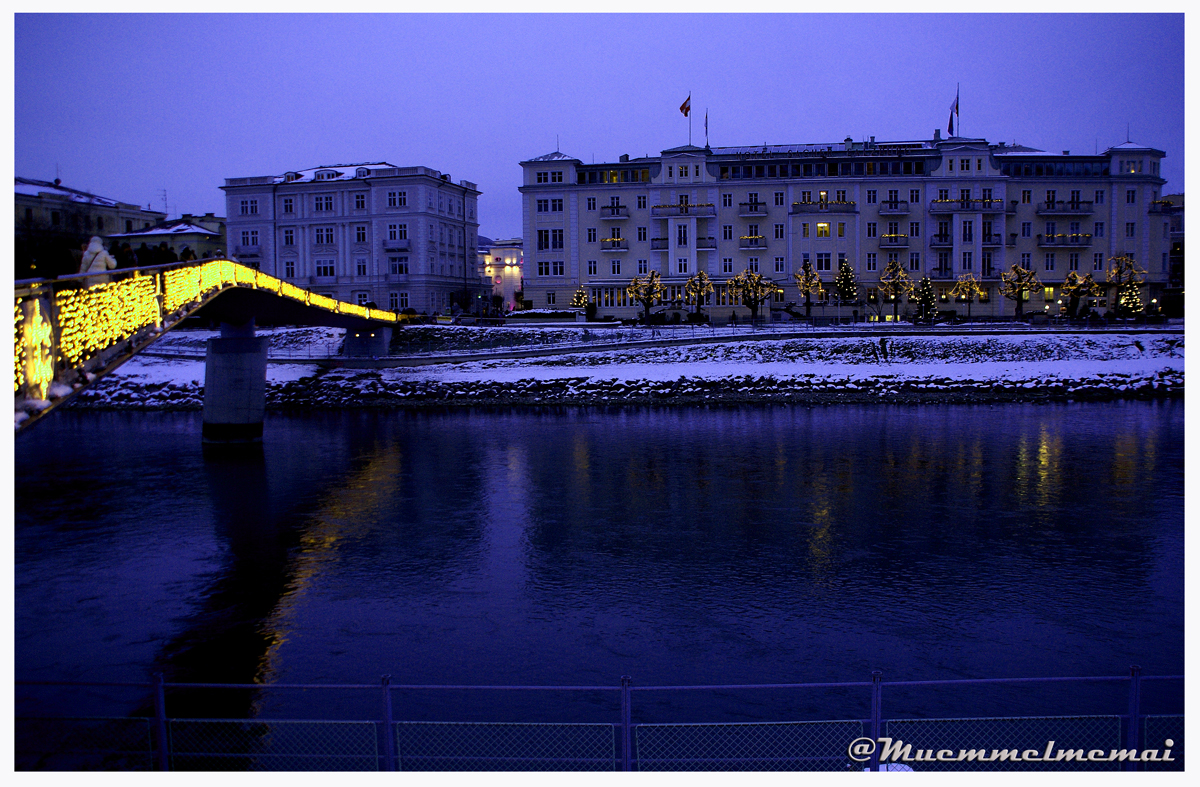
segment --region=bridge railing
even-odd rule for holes
[[[25,411],[38,413],[90,381],[90,375],[116,359],[141,349],[221,292],[236,286],[264,290],[281,297],[338,314],[392,323],[399,319],[394,312],[347,303],[304,289],[228,259],[212,259],[112,271],[98,274],[77,274],[49,280],[25,280],[14,283],[14,390],[17,401],[26,403]]]

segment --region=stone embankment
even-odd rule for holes
[[[1182,398],[1185,378],[1181,370],[1165,369],[1157,372],[1137,374],[1101,373],[1082,375],[1077,379],[1019,380],[1007,379],[979,380],[927,375],[826,376],[813,374],[786,377],[746,376],[713,379],[683,376],[671,381],[607,379],[592,377],[466,381],[410,380],[388,378],[375,371],[338,370],[267,386],[268,410],[495,405],[591,405],[749,403],[833,404],[840,403],[958,403],[1098,401],[1118,399]],[[135,377],[106,379],[93,389],[82,391],[71,406],[80,409],[194,410],[202,408],[204,387],[195,383],[145,383]]]

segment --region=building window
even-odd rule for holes
[[[388,207],[406,207],[407,203],[407,196],[406,191],[394,191],[388,193]],[[401,293],[403,301],[407,296],[407,293]]]
[[[409,272],[407,256],[389,256],[389,272],[394,275],[407,275]]]
[[[1021,237],[1026,238],[1032,237],[1032,222],[1021,222]]]
[[[556,305],[556,293],[552,291],[546,293],[546,305],[551,306]]]
[[[647,206],[647,199],[646,195],[638,195],[636,199],[636,205],[638,209],[645,209]]]
[[[367,276],[367,262],[365,258],[356,258],[356,276]]]
[[[1021,267],[1027,270],[1031,270],[1031,253],[1025,252],[1021,253],[1021,257],[1020,261]]]
[[[784,206],[784,192],[774,192],[774,204],[777,206]]]
[[[551,183],[559,183],[563,182],[563,171],[551,171]]]
[[[552,261],[552,269],[553,275],[558,276],[564,275],[564,262],[560,260],[556,261]]]
[[[910,203],[920,203],[920,189],[910,189]]]
[[[801,192],[801,202],[805,204],[811,204],[811,191],[805,190]],[[868,192],[869,195],[874,192]]]
[[[784,239],[784,224],[778,223],[774,225],[774,239]]]
[[[597,228],[587,228],[587,242],[593,243],[597,241]]]
[[[355,210],[365,210],[366,206],[366,198],[364,194],[355,194],[354,198],[355,200]]]
[[[563,198],[556,198],[551,200],[551,212],[563,212]]]
[[[1022,190],[1021,195],[1021,204],[1032,204],[1032,190]]]
[[[240,215],[256,215],[258,212],[258,199],[243,199],[240,203]]]
[[[612,275],[616,276],[621,274],[621,262],[618,258],[611,261],[611,271]]]
[[[1103,253],[1094,253],[1093,258],[1093,270],[1098,271],[1103,270],[1104,262],[1104,257]]]
[[[818,238],[826,238],[830,237],[830,227],[829,223],[822,222],[818,222],[816,226]]]
[[[845,236],[845,226],[846,226],[844,222],[839,222],[837,226],[837,236],[840,238]]]
[[[596,210],[596,197],[587,197],[586,202],[586,207],[588,211],[592,211]]]
[[[1104,237],[1105,227],[1105,222],[1094,222],[1094,236],[1098,238]]]
[[[831,253],[825,252],[820,252],[816,254],[816,271],[831,271]]]
[[[909,269],[915,271],[919,271],[921,266],[920,261],[920,252],[909,252]]]
[[[909,222],[909,236],[914,238],[916,237],[920,237],[920,221]]]
[[[1136,238],[1136,222],[1127,222],[1125,226],[1125,238]]]
[[[596,260],[587,260],[587,269],[588,275],[592,276],[597,275],[598,264]]]
[[[314,231],[314,242],[317,244],[334,244],[334,227],[317,227]]]
[[[282,201],[283,209],[282,207],[283,212],[289,214],[294,212],[294,199],[291,197],[284,197]]]
[[[682,225],[677,225],[677,247],[686,247],[688,244],[688,229],[687,225]]]
[[[758,273],[759,271],[759,261],[757,257],[749,257],[748,260],[748,268],[751,272]]]
[[[944,202],[949,200],[949,189],[943,188],[938,190],[938,202]]]
[[[286,260],[284,266],[284,277],[290,279],[295,277],[295,263],[291,260]]]
[[[722,236],[723,240],[733,240],[733,229],[732,225],[722,225]]]
[[[549,261],[537,261],[537,270],[538,276],[550,276],[550,265]]]
[[[1105,196],[1105,192],[1102,190],[1096,190],[1094,196],[1094,201],[1096,205],[1104,204]]]
[[[725,193],[721,195],[722,207],[732,207],[732,194]]]
[[[356,243],[367,243],[367,227],[363,225],[359,225],[355,227],[355,237]]]
[[[973,220],[962,220],[962,242],[973,242]]]
[[[677,273],[682,274],[687,274],[689,266],[689,258],[677,258]]]
[[[1055,270],[1055,252],[1049,252],[1045,254],[1045,258],[1044,263],[1046,271],[1051,271]]]
[[[295,245],[295,234],[294,229],[284,229],[283,234],[283,245],[287,246],[291,246]]]
[[[775,257],[775,273],[783,273],[784,271],[785,261],[784,257]]]
[[[333,211],[333,196],[318,196],[314,198],[314,211],[324,211],[329,212]]]
[[[1136,204],[1137,198],[1137,193],[1136,189],[1126,190],[1126,204]]]
[[[973,252],[963,251],[961,257],[961,270],[966,271],[971,271],[973,264]]]
[[[877,253],[866,253],[866,271],[877,271]]]
[[[132,220],[126,220],[125,225],[125,232],[128,233],[132,232]],[[26,209],[26,218],[28,222],[32,222],[32,209]]]
[[[873,238],[877,237],[877,224],[874,222],[867,222],[867,238]]]
[[[537,251],[548,250],[550,247],[550,230],[537,230]]]
[[[536,202],[536,213],[544,213],[549,212],[549,199],[537,199]]]
[[[258,245],[258,230],[246,230],[241,233],[243,246],[254,246]]]
[[[648,227],[637,227],[637,240],[643,242],[647,240],[648,234]]]
[[[320,277],[331,277],[335,275],[334,262],[336,261],[329,259],[320,259],[315,261],[316,275]]]
[[[835,198],[836,202],[841,203],[846,203],[846,190],[837,190],[835,193]]]
[[[1069,253],[1069,270],[1074,271],[1078,271],[1079,269],[1080,253]]]
[[[399,293],[395,292],[389,292],[389,309],[393,311],[399,310]]]
[[[549,172],[536,172],[536,181],[538,184],[549,183]]]
[[[727,274],[733,274],[733,258],[722,258],[722,273]]]
[[[551,232],[551,249],[563,249],[563,229],[553,229]]]

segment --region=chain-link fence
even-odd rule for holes
[[[1170,747],[1172,756],[1177,762],[1157,761],[1144,762],[1145,770],[1157,771],[1161,770],[1184,771],[1184,715],[1151,715],[1144,718],[1144,730],[1143,743],[1145,749],[1158,749],[1161,753]]]
[[[435,771],[570,771],[615,770],[618,764],[614,724],[465,723],[451,722],[401,722],[395,724],[396,748],[400,770]]]
[[[204,771],[358,771],[379,769],[376,723],[368,721],[216,720],[189,720],[168,721],[171,768],[175,770]]]
[[[902,756],[886,757],[887,762],[902,762],[920,771],[1107,770],[1122,770],[1121,762],[1088,762],[1086,755],[1091,750],[1103,750],[1106,756],[1112,749],[1122,749],[1122,716],[1062,716],[1046,717],[928,719],[890,720],[886,722],[886,735]],[[938,751],[949,750],[955,758],[966,757],[952,761],[931,761]],[[1039,756],[1053,761],[1029,761],[1020,755],[1034,751]],[[885,761],[885,753],[881,747],[881,762]]]
[[[15,770],[78,771],[130,771],[153,770],[155,766],[150,719],[134,717],[95,717],[83,718],[15,717],[14,733]]]
[[[662,724],[640,724],[635,727],[636,757],[637,770],[645,771],[815,771],[844,770],[849,762],[847,751],[851,742],[863,736],[864,725],[860,720],[819,722]]]

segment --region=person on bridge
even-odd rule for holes
[[[116,268],[116,260],[104,249],[101,239],[97,236],[92,236],[83,254],[79,272],[88,274],[101,273]],[[91,284],[107,282],[107,278],[91,280]]]

